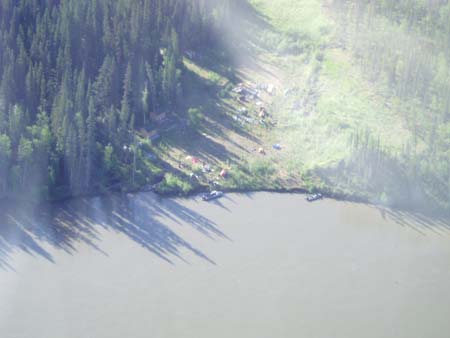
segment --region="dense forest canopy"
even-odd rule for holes
[[[215,9],[220,2],[205,0],[47,0],[0,0],[0,196],[30,192],[30,187],[38,187],[37,193],[45,198],[56,193],[59,186],[74,194],[89,191],[99,178],[105,176],[127,176],[127,165],[131,161],[123,147],[133,143],[133,130],[148,126],[148,112],[175,108],[183,94],[180,79],[183,70],[182,53],[186,50],[213,43],[211,24],[217,16]],[[117,170],[112,174],[113,163]]]

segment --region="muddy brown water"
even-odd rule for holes
[[[0,338],[38,338],[193,337],[238,337],[255,338],[270,337],[349,338],[353,337],[450,338],[450,225],[448,221],[380,209],[370,206],[327,200],[308,204],[302,195],[258,193],[254,194],[230,194],[220,200],[209,203],[197,199],[160,199],[149,193],[119,197],[83,199],[38,209],[19,208],[14,211],[2,211],[2,228],[0,232]]]

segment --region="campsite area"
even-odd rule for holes
[[[427,185],[431,180],[416,178],[417,183],[412,188],[410,172],[403,160],[407,156],[405,152],[414,136],[401,114],[403,107],[395,98],[387,96],[385,87],[367,76],[354,53],[341,37],[342,23],[331,2],[312,0],[255,0],[241,4],[230,24],[221,34],[226,37],[223,49],[201,54],[187,53],[183,62],[187,69],[185,109],[188,113],[188,128],[170,133],[161,139],[154,151],[168,170],[157,191],[164,194],[183,194],[215,187],[236,191],[257,190],[286,190],[319,191],[335,197],[353,198],[377,203],[402,206],[417,202],[422,205],[445,206],[445,198]],[[417,145],[417,149],[426,149],[424,145]],[[417,200],[411,201],[408,196],[413,196]],[[356,30],[349,21],[348,26]]]

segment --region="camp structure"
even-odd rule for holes
[[[141,137],[147,139],[153,142],[154,142],[158,141],[161,137],[161,136],[157,130],[151,130],[149,131],[143,128],[142,128],[136,133]]]

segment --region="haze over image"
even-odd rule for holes
[[[450,7],[449,1],[257,0],[104,0],[18,1],[0,0],[0,336],[13,338],[106,337],[443,337],[449,337],[450,223]]]

